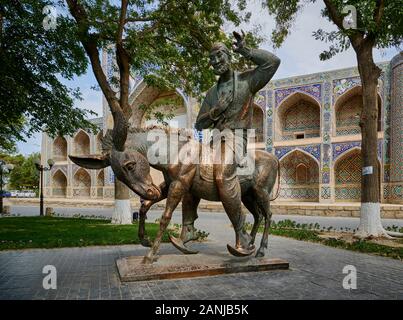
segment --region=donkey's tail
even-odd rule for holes
[[[278,170],[277,177],[278,181],[278,185],[276,194],[274,198],[270,199],[270,201],[273,201],[277,199],[279,195],[280,187],[280,162],[281,161],[277,160],[278,164],[277,162]]]

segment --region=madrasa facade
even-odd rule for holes
[[[362,107],[362,89],[357,67],[348,68],[273,80],[263,89],[256,94],[254,101],[253,127],[256,131],[256,140],[255,147],[273,153],[280,161],[280,191],[276,202],[309,202],[318,203],[359,202],[361,190],[361,137],[359,123],[359,117]],[[114,196],[114,176],[110,167],[100,170],[87,170],[76,165],[68,159],[68,155],[80,155],[101,153],[101,139],[107,129],[112,127],[113,122],[107,103],[103,97],[103,117],[90,120],[100,128],[96,134],[80,129],[72,136],[50,138],[45,132],[42,138],[42,160],[44,165],[48,159],[53,159],[55,164],[50,171],[45,172],[44,183],[45,196],[49,198],[86,199],[112,200]],[[390,61],[377,64],[383,70],[378,82],[378,156],[380,175],[380,194],[382,203],[403,204],[403,53],[399,53]],[[167,122],[174,126],[192,129],[199,109],[197,100],[184,94],[181,90],[165,91],[148,86],[139,78],[133,78],[131,82],[130,103],[134,110],[141,105],[162,112],[168,112],[174,117]],[[112,70],[113,57],[104,51],[102,59],[103,67],[108,75]],[[156,122],[146,115],[142,122],[143,127]],[[162,177],[158,173],[153,171],[152,176],[157,184]]]

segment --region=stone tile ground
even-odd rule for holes
[[[128,283],[120,283],[115,263],[117,258],[133,255],[142,255],[146,252],[145,248],[133,245],[83,248],[40,249],[0,252],[0,299],[180,299],[403,299],[403,263],[392,259],[371,256],[300,241],[271,236],[270,241],[270,256],[283,258],[290,262],[290,271],[271,271],[255,273],[244,273],[204,278]],[[43,265],[53,264],[57,269],[58,285],[57,290],[44,290],[42,286],[43,276],[42,271]],[[346,290],[342,288],[343,268],[347,264],[355,265],[358,273],[356,290]],[[214,241],[195,245],[203,252],[220,244]],[[160,253],[176,253],[175,249],[169,244],[164,244]]]

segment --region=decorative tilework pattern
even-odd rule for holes
[[[260,90],[255,96],[254,101],[255,103],[264,109],[266,109],[266,91],[264,90]]]
[[[321,198],[324,199],[330,199],[331,197],[331,190],[329,186],[325,186],[321,187]]]
[[[280,159],[285,155],[291,151],[295,149],[303,150],[304,151],[310,154],[314,157],[319,161],[320,161],[320,153],[321,155],[320,149],[320,145],[307,145],[309,146],[293,147],[279,147],[275,148],[275,155],[276,155],[278,159]]]
[[[334,98],[338,97],[344,93],[349,89],[357,85],[360,85],[361,83],[360,77],[348,77],[350,78],[337,79],[333,81],[333,92]],[[335,100],[336,99],[332,100],[335,101]]]
[[[67,166],[65,165],[61,165],[55,164],[50,171],[52,176],[56,171],[61,170],[66,177],[67,175]]]
[[[112,169],[109,166],[107,169],[107,174],[108,172],[107,177],[108,177],[107,180],[107,184],[114,184],[115,178],[115,176]]]
[[[359,124],[360,120],[360,116],[362,109],[362,95],[356,95],[347,101],[336,110],[336,134],[338,135],[355,134],[359,134],[361,131]]]
[[[322,184],[329,184],[330,182],[331,151],[330,139],[331,131],[331,121],[332,115],[330,106],[331,102],[331,84],[329,81],[325,81],[323,88],[323,103],[324,107],[322,111],[323,118],[322,123],[323,136],[322,149],[322,159],[321,164],[322,180]],[[321,199],[331,199],[331,191],[330,186],[323,186],[321,192]]]
[[[333,157],[333,161],[337,158],[342,154],[351,149],[355,147],[357,147],[361,148],[361,142],[359,141],[354,141],[356,142],[336,143],[332,144]],[[382,140],[378,140],[378,159],[381,160],[382,158],[382,154],[383,144]]]
[[[297,151],[289,154],[280,161],[280,184],[281,186],[279,195],[280,199],[297,199],[303,201],[317,201],[319,196],[319,168],[317,163],[312,158],[300,151]]]
[[[73,196],[84,197],[88,197],[90,196],[91,184],[91,179],[90,175],[85,169],[81,168],[77,170],[78,171],[74,174],[73,183]]]
[[[336,200],[340,200],[359,201],[361,192],[361,165],[362,161],[361,154],[357,152],[350,155],[338,162],[335,168],[335,194]]]
[[[273,152],[273,134],[274,136],[273,127],[273,90],[269,89],[268,91],[267,89],[266,110],[267,131],[266,148],[266,150],[271,153]]]
[[[313,85],[298,86],[289,88],[279,89],[275,90],[275,104],[277,108],[281,102],[282,101],[291,94],[295,92],[302,92],[307,94],[311,96],[317,100],[319,102],[321,99],[321,84],[311,84]]]
[[[403,182],[403,55],[400,55],[400,61],[395,61],[392,71],[392,89],[391,122],[391,160],[393,164],[391,168],[391,182]]]
[[[320,132],[320,113],[317,107],[306,101],[301,101],[288,109],[284,114],[281,120],[283,127],[283,135],[288,135],[294,140],[294,132],[299,132],[303,131],[310,134],[311,137],[319,136]]]

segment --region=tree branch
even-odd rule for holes
[[[140,17],[136,18],[129,18],[125,19],[125,24],[131,22],[148,22],[156,20],[154,19],[156,18],[148,17]]]
[[[381,26],[380,25],[384,10],[384,0],[377,0],[377,3],[374,14],[374,20],[376,24],[377,27]]]
[[[128,0],[121,0],[121,9],[119,22],[117,35],[116,40],[116,53],[117,63],[119,68],[120,78],[120,105],[126,117],[130,117],[130,110],[128,102],[129,91],[130,71],[129,56],[123,45],[123,36],[124,26],[126,19],[127,14]]]
[[[338,28],[344,31],[345,30],[343,26],[343,18],[339,15],[336,7],[332,1],[330,0],[323,0],[329,12],[330,17],[335,24],[336,24]]]
[[[124,26],[126,18],[127,13],[128,1],[129,0],[122,0],[121,3],[121,9],[117,35],[116,41],[117,43],[121,43],[122,42],[122,38]]]
[[[95,39],[96,36],[89,34],[89,29],[88,16],[86,12],[84,7],[75,0],[66,0],[69,8],[70,12],[76,21],[78,25],[79,29],[79,37],[82,44],[89,57],[92,67],[94,74],[101,89],[112,111],[119,111],[115,109],[120,107],[117,102],[116,93],[113,91],[108,82],[105,74],[102,68],[101,62],[99,58],[99,54],[96,40]]]

